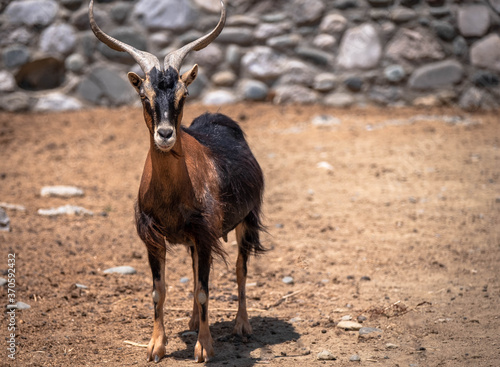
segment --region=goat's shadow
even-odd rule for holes
[[[210,365],[252,366],[257,363],[274,358],[269,346],[297,340],[301,336],[295,330],[292,324],[280,319],[271,317],[251,317],[250,320],[253,330],[253,335],[247,337],[232,336],[232,330],[234,326],[234,321],[229,321],[217,322],[210,327],[214,341],[215,357],[211,360]],[[172,352],[168,357],[172,357],[176,359],[183,360],[192,359],[195,345],[197,340],[197,335],[183,331],[179,333],[179,337],[183,340],[186,345],[186,349]]]

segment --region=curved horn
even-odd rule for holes
[[[189,52],[193,50],[198,51],[204,48],[216,39],[221,32],[224,27],[226,18],[226,7],[223,0],[220,0],[222,6],[220,19],[216,27],[208,34],[190,43],[175,51],[170,52],[164,59],[164,66],[166,70],[170,66],[171,66],[178,70],[179,70],[183,60]]]
[[[93,0],[91,0],[89,6],[89,19],[91,28],[96,37],[102,42],[112,49],[117,51],[126,52],[132,56],[137,63],[141,67],[145,74],[148,74],[150,70],[155,67],[159,70],[161,69],[159,60],[155,56],[151,54],[137,49],[106,34],[102,31],[96,23],[94,18],[93,9]]]

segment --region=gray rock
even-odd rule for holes
[[[239,15],[234,15],[229,18],[226,23],[227,26],[239,26],[254,27],[258,25],[260,21],[258,17],[250,15],[241,14]],[[278,21],[286,20],[283,18]],[[263,20],[264,22],[268,22],[267,20]],[[272,21],[275,22],[277,21]]]
[[[476,42],[471,46],[470,53],[470,58],[472,65],[500,72],[500,37],[497,33],[493,33]]]
[[[348,69],[369,69],[374,67],[378,64],[382,54],[382,46],[376,30],[372,24],[364,23],[357,27],[349,29],[345,32],[340,45],[338,60],[338,64],[341,68]]]
[[[390,17],[389,11],[386,9],[370,9],[369,14],[370,18],[376,21],[388,20]]]
[[[362,327],[363,329],[362,325],[357,322],[353,321],[340,321],[337,325],[337,327],[348,331],[356,330],[360,330]]]
[[[464,72],[463,67],[460,63],[454,60],[446,60],[425,65],[415,70],[409,80],[409,84],[410,88],[419,90],[432,89],[447,86],[451,86],[461,80]]]
[[[279,104],[288,104],[292,103],[307,104],[311,104],[319,102],[319,97],[317,93],[309,88],[297,85],[281,85],[274,90],[275,94],[274,103]]]
[[[458,13],[457,21],[459,30],[462,35],[466,37],[480,37],[485,35],[490,25],[490,15],[487,7],[478,3],[473,5],[469,5],[463,6],[459,8]]]
[[[72,51],[74,49],[77,39],[75,31],[73,27],[67,24],[62,23],[60,24],[55,24],[50,26],[43,31],[40,36],[40,49],[45,52],[50,54],[57,53],[65,55]]]
[[[130,266],[117,266],[119,267],[115,267],[109,268],[103,271],[104,274],[112,274],[117,273],[115,274],[130,275],[135,274],[137,273],[136,269]]]
[[[217,37],[217,42],[231,44],[235,44],[244,46],[249,45],[253,42],[254,38],[254,34],[252,29],[245,27],[226,27],[222,33]]]
[[[332,13],[325,16],[322,20],[319,28],[321,32],[329,34],[340,34],[346,29],[348,20],[342,15],[337,13]]]
[[[373,101],[379,104],[386,105],[393,104],[402,99],[403,93],[401,89],[396,87],[390,86],[389,87],[376,85],[371,88],[367,96]],[[362,280],[366,280],[363,277]]]
[[[205,105],[217,105],[232,104],[238,101],[237,97],[232,91],[226,90],[215,90],[207,93],[203,98],[202,103]]]
[[[325,8],[325,6],[322,0],[292,0],[291,4],[287,5],[294,21],[299,25],[313,23],[319,20],[323,13]]]
[[[93,212],[82,207],[70,205],[61,206],[56,208],[44,209],[40,209],[36,212],[42,216],[48,216],[53,217],[51,216],[68,215],[85,215],[92,216]]]
[[[443,18],[448,16],[451,15],[451,11],[449,7],[445,6],[441,6],[443,7],[429,7],[429,12],[433,17],[438,18]]]
[[[409,29],[404,28],[399,30],[386,47],[386,55],[391,59],[398,61],[410,60],[411,61],[419,61],[427,59],[436,60],[444,58],[445,54],[440,45],[428,30],[423,28]]]
[[[368,0],[368,3],[373,7],[387,7],[393,4],[394,0]]]
[[[452,45],[453,47],[453,52],[455,56],[461,57],[466,56],[468,52],[468,46],[466,41],[463,37],[459,36],[457,36],[453,41]]]
[[[7,214],[3,208],[0,208],[0,231],[10,232],[10,219]]]
[[[321,92],[328,92],[334,89],[337,85],[338,80],[336,75],[332,73],[320,73],[315,76],[313,84],[314,89]]]
[[[86,64],[86,61],[83,55],[76,53],[67,57],[65,61],[65,65],[66,69],[76,73],[81,72],[84,68]]]
[[[183,284],[185,284],[189,282],[189,278],[187,277],[183,277],[180,279],[180,283]]]
[[[0,287],[6,285],[7,283],[7,279],[0,277]]]
[[[24,24],[30,26],[37,26],[44,27],[52,23],[55,18],[59,8],[57,2],[53,0],[28,0],[24,1],[14,1],[9,4],[5,10],[5,13],[8,21],[13,24]]]
[[[165,31],[159,31],[161,32],[156,32],[149,35],[149,40],[155,47],[159,48],[163,48],[167,46],[171,43],[172,39],[172,38],[170,33]]]
[[[492,8],[499,14],[500,14],[500,0],[489,0],[489,2]]]
[[[106,68],[98,68],[84,78],[77,88],[77,93],[83,98],[93,103],[105,105],[120,105],[125,104],[131,101],[135,98],[135,92],[127,81],[120,76],[116,71]]]
[[[293,284],[294,282],[294,281],[293,277],[289,276],[286,276],[282,278],[282,282],[286,284]]]
[[[337,9],[341,10],[345,10],[358,7],[358,1],[356,0],[333,0],[333,2],[332,6]]]
[[[244,79],[240,81],[238,87],[239,93],[243,96],[245,100],[256,101],[261,101],[266,99],[269,93],[269,89],[266,84],[260,81],[248,79]]]
[[[198,7],[202,8],[204,10],[214,13],[219,13],[221,9],[221,5],[220,0],[194,0],[194,1]]]
[[[120,27],[114,29],[109,32],[109,35],[119,40],[140,50],[147,51],[147,41],[145,37],[141,34],[132,28],[126,27]],[[135,60],[127,53],[113,50],[103,43],[99,43],[97,47],[100,52],[106,57],[113,60],[118,61],[126,61],[131,63]]]
[[[212,76],[212,82],[217,86],[224,86],[228,87],[232,86],[235,82],[237,78],[237,77],[233,72],[228,70],[224,70],[216,73]]]
[[[305,46],[295,48],[295,53],[300,57],[307,60],[311,61],[316,64],[321,65],[326,65],[330,63],[331,59],[331,55],[324,51],[310,47]]]
[[[313,45],[316,47],[320,48],[320,49],[329,51],[333,50],[337,42],[336,38],[333,36],[329,34],[324,34],[324,33],[316,36],[313,41]],[[330,54],[327,53],[326,56],[327,59],[331,58]]]
[[[500,80],[499,76],[488,71],[478,70],[480,71],[475,72],[472,78],[473,83],[478,87],[483,88],[490,88],[498,86],[500,84]]]
[[[361,357],[360,356],[355,354],[355,355],[350,356],[349,361],[352,362],[359,362],[361,361]]]
[[[189,28],[199,19],[198,12],[191,6],[191,2],[187,0],[139,0],[135,5],[133,13],[133,17],[138,17],[147,29],[157,29],[182,30]]]
[[[301,36],[293,33],[289,34],[287,34],[280,36],[274,37],[267,40],[266,43],[269,46],[274,48],[283,50],[287,50],[291,48],[294,48],[301,42],[302,38]]]
[[[128,16],[131,12],[133,7],[133,4],[129,3],[121,3],[123,2],[113,5],[113,6],[110,10],[109,14],[112,19],[119,24],[120,24],[124,23]]]
[[[215,44],[211,44],[203,49],[199,51],[192,54],[193,59],[194,63],[196,63],[203,67],[211,70],[215,70],[221,65],[224,60],[224,51],[219,45]]]
[[[331,352],[327,350],[324,350],[319,353],[318,352],[317,359],[320,360],[335,360],[337,359]]]
[[[473,87],[468,89],[464,92],[460,98],[459,102],[459,106],[463,109],[467,111],[472,112],[476,111],[481,108],[482,104],[483,104],[484,94],[481,90],[475,87]]]
[[[272,48],[261,46],[256,46],[246,53],[241,60],[242,67],[248,74],[258,79],[268,80],[277,78],[282,72],[285,61],[284,57],[271,49]]]
[[[402,23],[410,21],[416,18],[418,13],[414,10],[406,7],[399,7],[394,9],[391,12],[391,20],[395,22],[396,23]]]
[[[20,301],[19,301],[14,304],[10,304],[5,307],[9,310],[11,309],[24,310],[30,309],[31,307],[30,305]]]
[[[26,46],[22,45],[13,45],[5,48],[2,52],[2,56],[4,65],[8,68],[14,68],[24,64],[29,61],[30,55],[30,51]]]
[[[389,82],[396,83],[401,81],[406,77],[406,73],[404,69],[401,65],[395,64],[394,65],[390,65],[385,68],[384,71],[384,75]]]
[[[61,111],[78,110],[83,108],[83,104],[77,99],[66,94],[60,93],[52,93],[41,96],[36,103],[33,108],[36,111],[44,112],[51,111]]]
[[[431,23],[432,27],[438,36],[440,38],[445,41],[451,41],[456,37],[456,33],[455,29],[453,25],[446,21],[438,20],[436,20]]]
[[[371,327],[361,327],[359,330],[359,334],[360,336],[364,336],[372,334],[377,334],[377,335],[382,333],[382,330],[377,328]]]
[[[28,95],[24,93],[19,92],[10,93],[2,96],[0,96],[0,109],[11,112],[19,112],[28,110],[30,106],[30,99]]]
[[[339,92],[337,93],[333,93],[329,95],[324,99],[324,103],[329,106],[340,108],[345,108],[350,106],[354,104],[355,100],[353,96],[349,94],[345,93],[341,93]]]
[[[13,75],[9,72],[5,70],[0,70],[0,92],[11,92],[15,89],[16,85],[15,79]]]
[[[363,84],[363,80],[358,77],[354,76],[353,76],[345,79],[344,82],[345,86],[350,90],[354,92],[358,92],[361,91]]]
[[[225,58],[227,62],[233,69],[238,70],[240,66],[241,58],[241,50],[239,46],[235,45],[228,45],[226,49]],[[209,45],[207,48],[210,47]]]
[[[256,39],[264,40],[273,37],[281,35],[288,31],[292,28],[292,24],[288,22],[282,22],[280,23],[263,23],[259,24],[255,30],[254,35]]]
[[[386,343],[385,345],[386,349],[395,349],[399,348],[399,346],[395,344],[391,343]]]
[[[83,55],[88,59],[93,59],[98,40],[96,38],[92,31],[89,31],[85,32],[81,32],[79,36],[79,42]]]

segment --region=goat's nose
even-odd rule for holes
[[[169,140],[172,136],[174,131],[173,128],[159,128],[157,131],[158,135],[163,139],[165,140]]]

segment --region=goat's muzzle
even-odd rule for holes
[[[156,130],[154,134],[154,140],[156,147],[160,150],[164,152],[168,152],[172,149],[176,142],[176,132],[174,128],[169,126],[160,126]]]

